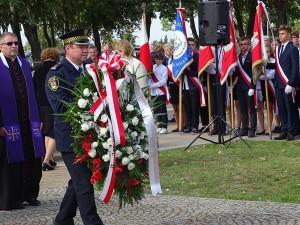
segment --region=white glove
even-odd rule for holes
[[[292,91],[292,87],[288,85],[285,87],[285,94],[290,94]]]
[[[254,89],[249,89],[248,93],[248,97],[249,95],[250,97],[254,95]]]

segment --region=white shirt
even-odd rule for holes
[[[151,76],[147,81],[148,85],[150,86],[151,92],[151,96],[163,95],[164,93],[158,88],[161,87],[165,87],[167,91],[167,88],[168,72],[166,66],[162,65],[157,66],[157,64],[154,64],[153,67],[153,72],[156,77],[158,80],[159,81],[155,83],[152,79]]]

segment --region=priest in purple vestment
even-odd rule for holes
[[[9,32],[5,32],[0,37],[0,74],[1,78],[0,87],[0,210],[6,210],[21,209],[25,207],[25,203],[34,206],[40,205],[40,201],[37,198],[39,194],[39,184],[42,176],[41,159],[44,155],[45,151],[41,131],[41,126],[33,85],[30,67],[28,61],[18,55],[18,39],[16,35]]]

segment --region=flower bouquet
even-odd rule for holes
[[[117,67],[117,70],[106,64],[102,65],[98,63],[91,64],[84,76],[78,77],[74,90],[71,91],[74,96],[74,103],[65,103],[67,111],[61,115],[65,117],[65,121],[70,123],[72,127],[72,134],[74,138],[74,143],[72,147],[76,155],[73,163],[86,163],[91,172],[91,182],[97,190],[103,189],[101,198],[104,202],[108,202],[113,191],[118,195],[119,201],[119,207],[139,201],[144,197],[144,187],[149,178],[149,154],[151,159],[150,170],[154,171],[152,178],[155,187],[158,185],[154,194],[161,192],[159,181],[157,157],[157,143],[149,143],[157,140],[156,133],[150,131],[154,129],[151,120],[147,122],[141,102],[142,92],[137,91],[139,88],[134,75],[129,74],[125,75],[121,72],[123,67]]]

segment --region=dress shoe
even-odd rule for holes
[[[181,132],[184,134],[190,134],[191,133],[191,129],[186,128],[187,129],[185,129]]]
[[[179,131],[178,127],[177,129],[172,130],[172,132],[179,132]]]
[[[286,139],[286,141],[293,141],[294,139],[294,135],[290,133],[288,133]]]
[[[238,135],[239,136],[247,136],[248,135],[248,131],[246,130],[240,130],[238,133],[237,131]]]
[[[272,133],[281,133],[281,127],[277,126],[276,125],[272,131]]]
[[[33,198],[33,199],[24,200],[30,205],[33,206],[38,206],[42,203],[38,200]]]
[[[264,130],[260,132],[255,133],[257,134],[255,135],[264,135],[265,134],[265,130]]]
[[[53,167],[57,166],[57,163],[55,161],[51,160],[49,160],[49,164]]]
[[[281,133],[279,136],[274,138],[274,140],[285,140],[287,138],[287,134],[285,133]]]
[[[255,132],[253,131],[249,131],[248,136],[248,138],[254,138],[255,136]]]
[[[42,169],[43,171],[50,170],[54,170],[54,166],[53,168],[51,165],[44,162],[42,164]]]

